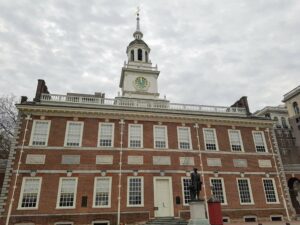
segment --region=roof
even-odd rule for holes
[[[274,112],[285,114],[287,114],[287,108],[283,105],[279,105],[277,106],[267,106],[262,109],[255,112],[254,115],[259,116],[263,116],[267,113]]]
[[[292,98],[298,94],[300,94],[300,85],[298,86],[284,95],[284,99],[281,101],[285,102]]]
[[[133,45],[136,44],[142,44],[149,48],[148,46],[143,40],[139,39],[134,39],[136,40],[131,41],[128,46],[128,47]]]

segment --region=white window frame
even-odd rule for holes
[[[60,177],[58,190],[57,195],[56,209],[75,209],[76,207],[77,192],[78,182],[78,177]],[[60,198],[61,192],[62,180],[65,179],[74,179],[75,181],[75,186],[74,197],[73,206],[66,206],[68,207],[59,206],[60,202]]]
[[[279,203],[279,198],[277,190],[276,183],[274,179],[275,178],[262,178],[262,184],[264,191],[265,198],[266,202],[266,204],[279,204],[280,202]],[[276,199],[276,202],[268,202],[267,199],[266,192],[264,184],[264,180],[271,180],[273,185],[275,195]]]
[[[140,176],[128,176],[127,179],[127,207],[144,207],[144,177]],[[129,182],[130,184],[129,180],[132,178],[140,178],[141,180],[141,204],[139,205],[130,205],[129,202]]]
[[[177,126],[177,135],[178,149],[183,150],[189,150],[193,149],[191,137],[191,132],[190,127],[182,126]],[[189,145],[189,148],[181,148],[180,145],[179,130],[180,129],[182,128],[187,129],[188,129],[189,143],[190,147]]]
[[[51,120],[34,120],[32,126],[30,140],[29,145],[32,146],[48,146],[49,135],[50,131],[51,124]],[[33,138],[36,126],[36,122],[41,122],[39,121],[43,122],[47,122],[48,123],[47,136],[45,143],[45,145],[33,145]]]
[[[253,223],[257,223],[257,216],[253,215],[254,216],[250,215],[248,216],[244,216],[243,218],[244,222],[246,222],[245,219],[250,218],[255,218],[255,222],[251,222]]]
[[[268,151],[268,149],[265,138],[265,133],[262,131],[258,131],[254,130],[256,131],[252,131],[252,135],[255,148],[255,151],[258,153],[267,153]],[[265,151],[263,152],[257,151],[256,140],[255,142],[254,134],[257,133],[261,133],[262,135],[264,145],[265,149]]]
[[[92,225],[94,225],[98,223],[107,223],[107,225],[110,225],[110,221],[106,220],[99,220],[101,221],[96,220],[98,221],[94,221],[93,220]]]
[[[77,148],[82,146],[82,141],[84,126],[84,122],[82,121],[67,121],[66,130],[65,132],[64,147],[73,148]],[[70,123],[74,123],[81,124],[81,130],[80,135],[79,146],[67,146],[67,140],[69,129],[69,125]]]
[[[143,124],[128,124],[128,148],[133,148],[137,149],[139,148],[143,148]],[[139,147],[131,147],[130,145],[131,129],[132,126],[140,126],[141,128],[141,134],[140,132],[141,138],[141,146]]]
[[[230,143],[230,147],[232,152],[244,152],[244,147],[242,138],[241,133],[241,131],[240,130],[232,129],[228,129],[228,135]],[[230,134],[230,132],[234,131],[232,132],[238,132],[239,137],[240,141],[241,149],[240,151],[236,150],[233,150],[232,146],[232,142]]]
[[[219,151],[218,139],[217,136],[216,129],[214,128],[203,128],[203,134],[205,149],[207,151]],[[214,133],[215,138],[216,150],[207,149],[205,133],[206,130],[212,130]]]
[[[21,210],[34,210],[38,209],[39,205],[40,196],[41,190],[42,181],[42,177],[23,177],[22,181],[21,190],[19,198],[18,208],[16,209]],[[27,179],[34,179],[39,180],[39,186],[38,188],[39,190],[37,194],[37,199],[36,206],[34,207],[22,207],[22,203],[25,186],[25,183]]]
[[[168,149],[168,137],[167,126],[163,125],[154,125],[153,128],[153,141],[154,141],[153,145],[155,149]],[[165,146],[166,144],[165,148],[162,148],[156,147],[156,141],[155,136],[156,138],[155,129],[156,128],[164,128],[165,130]]]
[[[222,217],[222,220],[224,224],[226,224],[230,223],[230,217],[226,216]],[[224,218],[225,219],[229,220],[226,222],[224,222]]]
[[[212,183],[213,178],[215,180],[221,180],[221,182],[223,193],[222,193],[223,195],[224,203],[221,203],[221,205],[226,205],[228,204],[227,199],[225,187],[224,182],[224,178],[220,177],[211,177],[209,178],[210,182],[210,186],[212,187],[213,186]],[[211,190],[212,192],[213,194],[213,190]]]
[[[252,188],[251,183],[249,178],[236,178],[237,190],[238,190],[240,205],[254,205],[255,203],[253,197]],[[238,180],[248,180],[248,185],[249,191],[251,202],[247,203],[242,203],[241,198],[240,190],[239,187]]]
[[[270,215],[270,221],[274,221],[272,219],[272,217],[280,217],[282,222],[283,220],[284,222],[283,218],[284,219],[283,215],[281,215],[277,214],[279,215]],[[277,222],[277,221],[276,220],[276,222]]]
[[[114,129],[115,124],[114,123],[100,122],[98,126],[98,137],[97,146],[103,148],[107,148],[114,147],[114,135],[115,127]],[[111,146],[102,146],[100,145],[101,133],[101,127],[103,124],[106,125],[112,125],[112,131]]]
[[[187,203],[185,203],[185,199],[184,188],[184,179],[188,179],[191,180],[191,177],[186,177],[188,176],[184,177],[181,177],[182,192],[183,206],[189,206],[189,204]]]
[[[94,180],[94,184],[93,201],[93,208],[110,208],[111,206],[111,202],[112,188],[111,190],[112,186],[112,177],[108,177],[104,176],[105,177],[95,177]],[[109,190],[108,201],[108,205],[103,206],[101,205],[102,206],[98,206],[94,203],[96,203],[95,199],[96,197],[96,189],[97,185],[96,187],[97,181],[99,179],[104,179],[109,180]]]

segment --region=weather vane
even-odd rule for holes
[[[136,15],[139,16],[140,8],[138,5],[136,12]]]

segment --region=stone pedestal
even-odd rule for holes
[[[195,200],[197,201],[192,201],[189,203],[190,207],[190,216],[191,218],[188,224],[189,225],[210,225],[210,224],[207,218],[206,214],[205,201],[203,200]]]

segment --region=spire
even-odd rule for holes
[[[136,39],[142,39],[143,35],[143,34],[140,30],[140,23],[139,12],[140,10],[138,6],[137,8],[137,12],[136,14],[137,16],[136,21],[137,19],[136,30],[133,34],[133,37]]]

